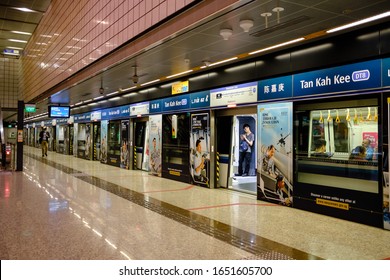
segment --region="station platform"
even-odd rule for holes
[[[153,176],[143,171],[126,170],[49,151],[47,157],[42,158],[40,149],[24,146],[24,172],[0,171],[0,259],[7,260],[169,260],[288,260],[292,259],[303,260],[328,259],[333,260],[381,260],[390,258],[390,231],[256,200],[255,196],[240,192],[224,189],[209,189]]]

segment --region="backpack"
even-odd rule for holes
[[[240,151],[245,152],[247,151],[249,147],[248,143],[244,140],[240,143]]]

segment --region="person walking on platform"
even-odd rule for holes
[[[46,127],[42,127],[42,129],[39,135],[39,141],[41,145],[42,153],[42,157],[46,156],[47,158],[48,145],[48,141],[50,137],[50,133],[48,132]]]

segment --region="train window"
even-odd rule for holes
[[[295,123],[298,132],[296,137],[297,181],[303,183],[377,193],[378,187],[378,107],[371,104],[367,106],[356,106],[336,108],[331,108],[323,104],[316,109],[295,110]]]
[[[359,108],[344,108],[338,109],[316,110],[310,112],[310,127],[309,148],[308,150],[309,156],[318,156],[327,157],[335,159],[354,160],[362,160],[373,161],[377,160],[378,136],[378,107],[361,107]]]

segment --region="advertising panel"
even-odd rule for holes
[[[100,159],[101,163],[107,163],[107,146],[108,148],[107,141],[108,122],[108,120],[104,120],[102,121],[101,122],[101,147],[100,154],[101,152]]]
[[[161,176],[161,168],[162,164],[161,160],[162,134],[161,132],[162,128],[162,115],[153,115],[149,117],[150,128],[149,147],[149,153],[150,157],[149,162],[149,174],[155,175],[157,176]]]
[[[210,159],[210,138],[209,117],[209,113],[203,113],[199,114],[191,114],[191,123],[190,146],[190,173],[192,177],[193,182],[198,185],[208,187],[209,185],[209,175],[210,169],[209,165]]]
[[[258,199],[264,200],[275,203],[287,206],[292,206],[293,200],[293,174],[292,145],[292,103],[282,103],[264,104],[258,105],[258,131],[259,135],[258,140],[258,146],[257,193]]]

